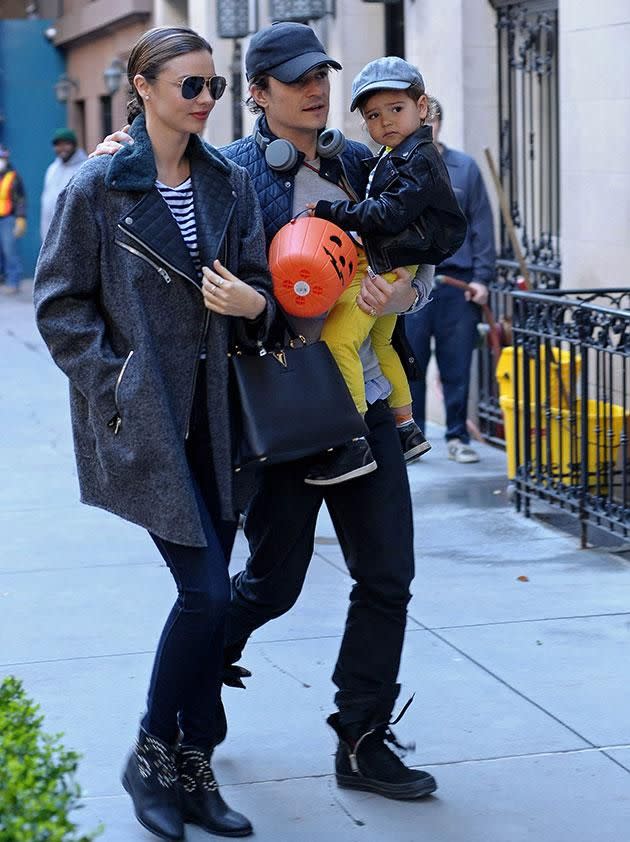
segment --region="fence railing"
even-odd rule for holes
[[[626,539],[630,533],[630,289],[600,289],[596,290],[548,290],[544,292],[512,292],[513,345],[510,350],[512,366],[499,366],[499,402],[503,413],[509,477],[514,481],[516,507],[529,515],[531,498],[538,498],[568,510],[580,519],[582,546],[586,546],[588,525],[593,525]]]

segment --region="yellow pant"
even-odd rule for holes
[[[343,292],[326,318],[321,337],[329,347],[340,369],[359,412],[363,414],[367,411],[363,370],[358,350],[369,335],[383,373],[392,385],[392,392],[388,400],[392,408],[410,405],[412,400],[407,378],[398,355],[390,343],[397,318],[395,314],[372,318],[358,307],[356,299],[361,287],[361,281],[366,272],[361,267],[355,274],[350,284]],[[396,275],[388,273],[382,276],[391,283],[396,280]]]

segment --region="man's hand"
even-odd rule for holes
[[[465,291],[465,296],[467,300],[480,306],[487,304],[489,293],[487,286],[481,283],[472,281],[468,285],[468,290]]]
[[[14,229],[13,234],[16,239],[21,238],[25,234],[27,225],[26,224],[26,219],[23,217],[15,217]]]
[[[123,129],[115,132],[107,137],[100,143],[96,147],[89,155],[90,158],[102,155],[112,155],[126,144],[134,144],[133,138],[127,133],[130,127],[128,124]]]
[[[408,309],[414,302],[416,293],[411,284],[412,276],[405,267],[393,270],[397,277],[396,281],[390,283],[381,276],[369,270],[362,282],[361,291],[357,297],[357,304],[361,310],[374,317],[378,317],[383,315],[401,313]]]

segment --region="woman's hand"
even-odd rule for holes
[[[202,288],[205,306],[211,311],[224,315],[243,317],[252,320],[261,315],[265,308],[267,303],[264,296],[223,267],[219,260],[214,260],[213,269],[204,266]]]
[[[403,312],[411,306],[415,298],[415,292],[411,285],[411,274],[406,268],[401,267],[392,271],[397,275],[397,280],[390,283],[370,269],[363,279],[361,289],[356,299],[358,307],[372,317],[379,317],[383,315]]]
[[[130,127],[127,124],[123,129],[115,132],[109,135],[100,143],[96,147],[89,155],[90,158],[102,155],[113,155],[126,144],[134,144],[133,138],[127,133]]]

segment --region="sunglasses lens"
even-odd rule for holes
[[[181,86],[181,92],[183,97],[188,100],[194,99],[200,95],[205,85],[205,79],[201,76],[190,76],[185,79]]]
[[[221,98],[226,89],[227,84],[226,79],[222,76],[213,76],[210,81],[210,93],[212,97],[215,101]]]

